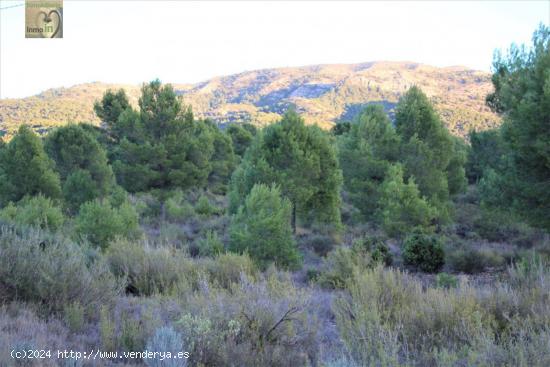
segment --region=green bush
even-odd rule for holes
[[[372,260],[377,263],[382,263],[388,266],[392,264],[393,258],[389,248],[383,238],[379,237],[362,237],[355,240],[352,247],[357,251],[365,251],[369,253]]]
[[[514,215],[498,209],[481,209],[480,215],[476,216],[474,220],[474,230],[483,238],[493,242],[510,242],[519,246],[528,248],[532,246],[542,238],[541,233],[520,220]]]
[[[481,249],[481,250],[465,247],[459,248],[449,253],[447,262],[448,261],[449,266],[455,271],[462,272],[469,274],[474,274],[482,272],[490,268],[496,268],[504,266],[506,263],[505,259],[502,255],[491,249]]]
[[[83,328],[85,320],[85,310],[84,306],[77,302],[74,302],[64,306],[64,318],[67,325],[72,332],[80,332]]]
[[[436,275],[436,286],[440,288],[456,288],[458,285],[458,279],[454,276],[450,274],[443,272]]]
[[[121,315],[120,330],[120,335],[118,339],[118,343],[124,351],[136,351],[145,349],[146,340],[145,333],[146,331],[142,324],[143,324],[143,320],[140,318],[135,318],[134,316],[127,313],[125,313]]]
[[[437,272],[442,268],[445,263],[443,244],[441,242],[439,238],[433,235],[428,235],[420,233],[413,233],[406,238],[404,242],[403,254],[404,264],[416,267],[425,272]]]
[[[216,256],[224,252],[225,249],[223,244],[219,238],[217,233],[211,230],[206,232],[205,236],[198,240],[198,246],[199,256],[205,257],[210,256]]]
[[[64,221],[64,217],[59,207],[55,206],[51,199],[40,195],[32,197],[27,197],[20,201],[16,206],[11,203],[0,211],[0,219],[16,223],[17,224],[35,226],[45,229],[55,230],[61,227]]]
[[[300,257],[295,244],[290,223],[291,211],[291,205],[288,199],[282,199],[278,188],[274,186],[270,188],[262,184],[254,186],[236,215],[233,216],[230,228],[230,250],[241,253],[246,252],[265,269],[271,262],[279,266],[290,268],[298,266],[300,262]]]
[[[75,228],[76,234],[87,239],[94,245],[104,249],[108,247],[109,243],[117,237],[132,238],[136,238],[139,232],[138,216],[135,210],[130,204],[126,203],[117,208],[113,208],[108,201],[102,201],[96,200],[82,204],[76,220]]]
[[[205,195],[201,195],[196,204],[195,205],[195,210],[199,215],[207,217],[218,213],[219,209],[212,205],[209,200]]]
[[[195,366],[225,366],[229,360],[232,365],[246,367],[266,366],[277,367],[314,365],[318,355],[319,322],[316,317],[312,317],[309,313],[313,298],[309,290],[295,285],[285,274],[275,272],[265,279],[253,280],[244,275],[240,277],[240,281],[228,290],[221,290],[213,285],[202,286],[191,296],[186,296],[186,305],[174,327],[182,336],[184,346],[190,353],[189,364]]]
[[[140,241],[130,241],[121,239],[113,242],[106,252],[106,258],[112,272],[117,276],[126,279],[126,290],[136,295],[143,295],[147,296],[159,293],[169,293],[176,289],[181,283],[186,281],[187,273],[191,273],[193,265],[189,261],[182,252],[175,249],[163,248],[154,248]]]
[[[62,311],[68,305],[77,302],[91,311],[95,310],[102,304],[109,304],[120,293],[120,284],[110,271],[102,257],[91,257],[86,249],[79,245],[59,237],[54,236],[38,230],[25,230],[20,233],[14,230],[3,227],[0,231],[0,288],[7,289],[8,300],[34,302],[50,311]]]
[[[334,239],[331,235],[323,234],[314,234],[304,240],[305,244],[313,249],[315,253],[321,256],[326,256],[333,248],[335,243]]]
[[[182,220],[186,220],[193,217],[195,214],[195,210],[191,204],[187,201],[185,199],[181,191],[177,191],[174,195],[166,200],[165,204],[165,208],[167,219],[174,221]]]
[[[226,253],[220,255],[213,259],[205,259],[201,262],[202,266],[209,278],[210,283],[228,289],[234,284],[238,284],[240,282],[242,273],[248,277],[248,278],[253,279],[257,277],[258,271],[255,265],[247,254],[240,255],[232,253]]]
[[[338,248],[330,252],[324,260],[318,279],[318,283],[325,288],[336,289],[340,289],[345,288],[347,284],[353,276],[355,270],[362,271],[373,266],[374,264],[369,256],[363,252],[359,252],[347,247],[338,247]]]
[[[116,348],[116,326],[109,309],[107,306],[103,305],[100,309],[99,331],[100,335],[100,341],[102,349],[106,351],[114,351]]]

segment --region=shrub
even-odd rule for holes
[[[404,264],[416,267],[425,272],[438,272],[443,266],[445,262],[443,245],[437,236],[418,233],[413,233],[406,238],[404,242],[403,254]]]
[[[130,241],[121,239],[112,243],[106,252],[107,261],[112,271],[115,275],[126,279],[126,290],[131,293],[137,295],[150,295],[158,293],[168,293],[174,290],[181,282],[185,281],[186,273],[190,272],[192,265],[180,250],[165,248],[152,248],[146,243],[139,241]]]
[[[454,276],[450,274],[443,272],[436,275],[436,286],[440,288],[456,288],[458,285],[458,279]]]
[[[233,216],[230,228],[230,250],[242,253],[248,251],[249,255],[265,269],[271,262],[279,266],[290,268],[298,266],[301,261],[292,235],[292,229],[290,224],[291,210],[291,205],[288,199],[282,199],[278,188],[274,186],[270,188],[262,184],[254,186],[244,203],[239,209],[237,214]]]
[[[204,257],[209,256],[215,256],[220,254],[224,252],[224,246],[218,236],[216,232],[210,230],[206,232],[205,236],[198,240],[198,247],[199,255]]]
[[[76,220],[76,224],[75,229],[77,234],[87,239],[94,245],[103,249],[107,248],[110,242],[117,237],[132,238],[137,237],[139,229],[137,212],[130,204],[126,203],[117,208],[113,208],[108,201],[103,201],[95,200],[82,205]]]
[[[228,289],[234,284],[239,283],[242,273],[252,279],[256,277],[258,272],[253,262],[247,254],[240,255],[232,253],[226,253],[218,256],[214,259],[208,259],[202,263],[209,277],[212,284]]]
[[[313,249],[317,254],[321,256],[325,256],[333,249],[335,240],[330,235],[322,234],[315,234],[310,237],[304,240],[305,244]]]
[[[18,233],[14,230],[0,227],[0,288],[6,288],[8,300],[18,300],[38,303],[49,311],[62,311],[65,306],[74,302],[84,305],[90,310],[98,309],[99,305],[111,302],[120,291],[120,284],[109,270],[107,265],[100,257],[92,258],[86,253],[86,249],[74,243],[59,237],[52,236],[38,230],[28,230]]]
[[[0,219],[1,219],[13,222],[17,224],[35,226],[45,229],[55,230],[61,227],[64,221],[64,217],[59,207],[55,206],[50,198],[47,198],[41,195],[31,197],[27,197],[20,201],[16,206],[11,203],[0,211]]]
[[[357,251],[365,251],[369,253],[372,260],[377,263],[382,263],[388,266],[392,264],[393,260],[392,255],[388,246],[384,240],[380,237],[362,237],[353,241],[353,248]]]
[[[286,275],[273,273],[269,278],[252,281],[244,274],[239,283],[233,285],[229,291],[221,291],[213,286],[203,286],[191,297],[187,296],[185,310],[175,325],[176,330],[182,334],[183,342],[190,353],[189,365],[215,366],[226,365],[229,360],[233,365],[246,367],[267,366],[278,367],[315,365],[318,345],[318,320],[307,312],[311,307],[311,295],[308,290],[296,287]]]
[[[173,221],[184,220],[191,218],[195,215],[195,210],[191,204],[187,201],[185,199],[181,191],[177,191],[174,195],[166,200],[165,205],[166,214],[168,219]]]
[[[493,242],[511,242],[522,247],[532,247],[542,237],[540,233],[508,212],[496,209],[485,209],[484,207],[479,215],[475,217],[474,224],[475,231],[483,238]]]
[[[218,213],[219,209],[212,205],[209,200],[205,195],[201,195],[196,204],[195,205],[195,211],[200,215],[207,217]]]
[[[142,324],[142,320],[139,320],[130,315],[124,313],[121,317],[121,323],[120,332],[119,343],[122,348],[127,351],[137,351],[142,350],[145,346],[145,338],[144,331]]]
[[[487,309],[481,303],[482,298],[476,298],[476,294],[465,289],[452,290],[432,289],[425,289],[420,281],[401,271],[379,267],[355,273],[353,279],[348,283],[349,297],[338,298],[333,307],[337,326],[349,354],[358,365],[369,366],[432,365],[434,345],[449,347],[458,354],[466,348],[474,348],[492,337],[492,321]]]
[[[320,276],[320,273],[318,269],[314,268],[308,268],[306,272],[306,279],[308,282],[312,282],[314,283],[318,281]]]
[[[506,264],[503,256],[495,251],[490,249],[485,249],[479,250],[467,247],[462,248],[459,248],[449,253],[448,258],[448,262],[450,266],[454,271],[463,272],[469,274],[473,274],[482,272],[489,268],[501,267]]]
[[[72,332],[80,332],[84,326],[85,318],[85,309],[79,302],[74,302],[64,306],[64,318],[67,325]]]
[[[155,333],[148,341],[146,347],[147,351],[169,352],[173,355],[183,351],[185,352],[181,334],[180,334],[170,327],[162,327],[157,329]],[[147,358],[143,360],[148,367],[186,367],[188,362],[186,358],[182,359],[175,358],[162,360],[159,358]]]
[[[99,327],[100,339],[101,347],[106,351],[113,351],[116,349],[116,345],[115,324],[108,307],[103,305],[100,309],[100,316]]]
[[[346,247],[339,247],[328,254],[328,255],[324,261],[318,281],[321,286],[334,289],[345,288],[352,277],[355,270],[361,271],[374,265],[370,258],[366,253],[358,252]]]

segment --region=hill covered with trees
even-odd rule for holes
[[[492,91],[490,74],[461,67],[440,68],[409,62],[372,62],[352,65],[321,65],[302,67],[258,70],[212,79],[195,85],[173,84],[174,90],[181,97],[184,104],[192,106],[194,114],[200,118],[208,118],[219,124],[248,122],[259,127],[277,121],[290,106],[294,107],[308,124],[316,124],[328,130],[337,121],[351,121],[368,103],[380,103],[393,116],[393,108],[405,91],[414,85],[419,86],[428,96],[452,134],[463,137],[472,129],[481,130],[496,127],[501,119],[484,105],[484,96]],[[42,133],[53,127],[70,122],[99,124],[99,120],[93,112],[93,103],[108,89],[124,88],[132,104],[136,107],[139,96],[139,86],[91,83],[65,88],[55,88],[29,98],[0,100],[0,131],[11,136],[21,124],[28,124],[36,131]]]

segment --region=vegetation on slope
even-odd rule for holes
[[[158,348],[189,352],[188,358],[174,364],[182,366],[547,366],[550,362],[550,287],[550,241],[548,222],[548,145],[550,30],[543,26],[535,33],[533,48],[495,59],[494,92],[487,97],[488,105],[505,118],[501,129],[470,134],[471,146],[452,136],[427,93],[417,86],[406,87],[391,117],[382,106],[367,106],[349,123],[329,132],[307,124],[292,108],[276,122],[260,130],[249,125],[220,129],[208,120],[198,119],[180,100],[174,87],[155,81],[143,85],[136,104],[124,90],[107,91],[94,107],[103,127],[81,124],[58,127],[42,138],[23,125],[8,143],[0,142],[0,361],[10,361],[10,350],[33,349],[134,352]],[[158,365],[158,360],[121,357],[98,361],[100,365]],[[54,359],[41,362],[41,366],[80,365],[83,361]],[[296,94],[326,93],[318,87]],[[357,72],[373,69],[375,65],[362,65]]]

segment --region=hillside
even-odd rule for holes
[[[461,67],[439,68],[410,62],[371,62],[367,63],[344,65],[321,65],[291,68],[265,69],[216,78],[193,85],[174,84],[174,88],[186,104],[190,104],[198,117],[213,119],[220,124],[236,122],[251,122],[260,126],[275,121],[290,105],[294,105],[308,123],[314,123],[328,129],[337,121],[351,119],[367,103],[382,103],[390,111],[404,91],[414,84],[420,86],[432,100],[451,132],[462,137],[471,129],[484,129],[497,126],[500,119],[484,105],[485,97],[491,90],[490,74]],[[117,85],[96,82],[78,85],[68,88],[56,88],[28,98],[0,100],[0,133],[9,137],[22,123],[30,124],[37,132],[44,132],[52,127],[70,122],[86,122],[99,123],[93,112],[93,102],[101,97],[107,88],[125,88],[133,104],[137,104],[139,85]]]

